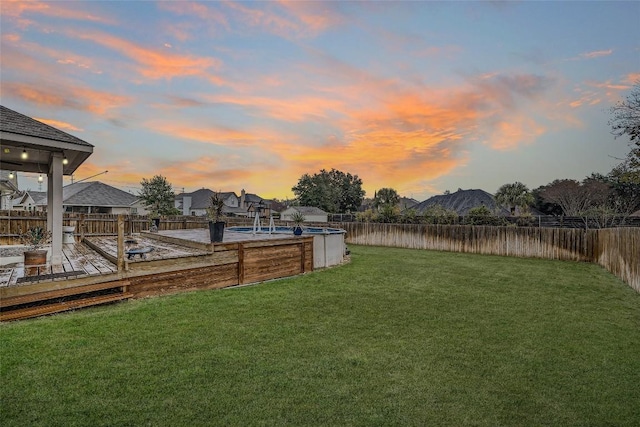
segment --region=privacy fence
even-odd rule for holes
[[[551,228],[478,226],[460,225],[387,224],[371,223],[341,223],[341,227],[347,230],[347,243],[365,245],[385,246],[522,257],[531,257],[564,260],[593,262],[598,263],[631,286],[640,293],[640,228],[618,228],[590,230]]]
[[[500,216],[492,215],[486,216],[482,215],[452,216],[426,216],[422,215],[406,216],[401,215],[391,221],[359,220],[358,214],[328,214],[329,222],[366,222],[415,224],[432,225],[479,225],[500,226],[537,227],[560,228],[595,229],[619,227],[640,227],[640,216],[604,216],[596,217],[562,216],[545,215],[541,216]]]

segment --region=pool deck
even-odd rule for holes
[[[211,244],[208,229],[190,229],[156,232],[145,232],[124,238],[124,245],[119,254],[117,236],[89,237],[75,244],[65,244],[63,248],[64,259],[62,265],[42,267],[36,275],[26,276],[23,262],[0,266],[0,320],[14,320],[126,299],[200,289],[213,289],[293,276],[313,270],[314,251],[313,237],[263,233],[225,232],[223,242]],[[154,248],[143,257],[138,256],[128,259],[125,252],[133,248]]]
[[[8,264],[0,267],[0,287],[19,286],[30,283],[49,281],[61,281],[72,277],[77,278],[112,274],[117,273],[117,266],[113,259],[117,257],[117,237],[90,237],[86,239],[87,244],[82,243],[68,244],[63,245],[63,263],[55,266],[48,265],[41,268],[38,275],[29,277],[25,276],[24,266],[22,262]],[[144,259],[138,256],[126,260],[130,263],[138,263],[147,261],[168,260],[209,254],[213,249],[207,229],[182,230],[160,231],[156,233],[146,233],[125,237],[136,242],[128,247],[153,247],[153,251],[146,254]],[[225,231],[222,244],[231,243],[289,239],[291,235],[282,234],[252,233]],[[168,237],[169,241],[161,240],[161,237]],[[198,244],[193,247],[193,242]]]

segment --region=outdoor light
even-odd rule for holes
[[[23,151],[21,155],[21,159],[26,160],[28,158],[28,154],[26,150],[27,149],[23,149]]]
[[[8,176],[10,180],[11,179],[14,179],[15,175],[13,171],[11,172],[10,172]]]
[[[41,173],[38,178],[38,182],[42,183],[43,181],[43,177]]]
[[[65,165],[67,165],[69,162],[66,156],[65,155],[62,161],[62,164]]]

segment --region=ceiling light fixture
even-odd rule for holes
[[[63,158],[62,163],[63,165],[67,165],[69,162],[67,156],[66,158],[66,154]]]
[[[21,155],[21,159],[26,160],[28,158],[28,154],[26,150],[27,149],[23,149],[23,151]]]
[[[15,175],[13,171],[11,171],[8,176],[10,180],[11,179],[14,179]]]
[[[42,183],[43,181],[43,176],[41,173],[38,178],[38,182]]]

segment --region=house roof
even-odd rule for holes
[[[93,151],[93,145],[83,140],[4,106],[0,105],[0,137],[4,150],[0,162],[0,168],[26,172],[47,171],[52,152],[67,157],[68,162],[63,166],[63,173],[67,175],[72,174]],[[20,158],[24,149],[28,152],[30,156],[27,160]]]
[[[36,205],[47,205],[47,193],[42,191],[33,191],[30,190],[22,192],[18,197],[14,198],[13,206],[19,205],[23,205],[30,196],[35,206]]]
[[[76,137],[32,118],[0,105],[0,130],[7,132],[57,141],[89,147],[93,147],[91,144]]]
[[[416,200],[412,198],[402,197],[400,197],[399,200],[398,205],[399,205],[401,209],[408,209],[414,207],[420,203]]]
[[[248,203],[259,203],[259,202],[264,200],[264,199],[257,195],[252,193],[245,193],[245,201]]]
[[[176,196],[176,200],[179,200],[181,207],[184,196],[191,197],[191,209],[205,209],[209,206],[210,202],[210,198],[215,192],[209,189],[205,189],[203,188],[190,193],[182,193]]]
[[[306,216],[309,215],[327,215],[327,213],[319,208],[315,207],[305,206],[294,206],[290,209],[294,209],[302,214]]]
[[[212,190],[203,188],[190,193],[183,193],[176,195],[175,200],[179,202],[181,208],[182,206],[184,196],[191,197],[191,209],[206,209],[210,204],[210,197],[216,193]],[[237,199],[237,195],[233,192],[220,192],[220,194],[224,200],[225,200],[232,196]]]
[[[412,208],[419,212],[423,212],[430,207],[438,204],[447,209],[456,211],[460,215],[466,215],[472,209],[483,205],[492,211],[496,212],[500,215],[509,215],[509,211],[497,205],[493,196],[488,192],[478,189],[464,190],[460,189],[454,193],[434,196],[424,201]]]
[[[115,207],[128,207],[139,199],[137,196],[98,181],[90,182],[75,183],[63,187],[63,204],[69,206],[92,206]],[[44,202],[46,205],[46,196]]]

